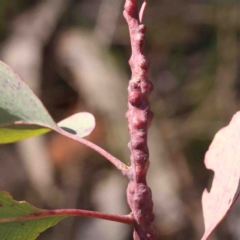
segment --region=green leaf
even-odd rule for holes
[[[82,113],[76,114],[60,122],[60,127],[56,124],[41,102],[26,84],[22,81],[18,75],[13,72],[8,66],[1,62],[0,63],[0,144],[16,142],[24,139],[42,134],[52,130],[69,137],[62,129],[78,137],[84,137],[91,133],[95,126],[95,121],[93,116],[89,113]]]
[[[4,192],[0,192],[0,240],[33,240],[37,238],[40,233],[53,226],[63,219],[67,217],[66,215],[58,216],[60,215],[54,215],[54,210],[44,210],[36,208],[32,206],[26,202],[20,202],[14,201],[8,193]]]

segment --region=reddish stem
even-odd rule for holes
[[[149,152],[147,142],[147,134],[154,114],[150,110],[150,105],[148,99],[153,87],[153,86],[148,77],[148,62],[142,51],[145,37],[145,26],[140,23],[139,17],[142,19],[146,5],[146,1],[145,1],[139,16],[138,10],[138,0],[126,0],[124,11],[124,16],[128,24],[132,50],[132,55],[129,62],[131,68],[132,74],[128,89],[128,111],[126,115],[128,122],[128,126],[130,134],[130,139],[129,146],[131,153],[131,167],[128,172],[127,175],[130,181],[128,186],[127,193],[128,202],[135,220],[134,229],[134,240],[152,240],[156,239],[156,236],[152,226],[152,223],[154,219],[153,208],[153,204],[151,191],[146,182],[146,177],[150,162],[149,161]]]
[[[76,141],[81,143],[97,152],[101,155],[103,156],[112,163],[115,167],[121,171],[123,175],[126,175],[127,170],[128,172],[129,167],[122,162],[118,159],[103,149],[91,142],[87,140],[71,134],[61,129],[58,131],[63,135],[67,136],[67,137],[72,139]]]
[[[43,218],[50,217],[60,216],[64,217],[77,216],[82,217],[80,216],[86,217],[102,219],[117,222],[128,224],[130,224],[130,225],[134,223],[134,220],[131,214],[127,215],[116,215],[99,212],[85,210],[75,209],[61,209],[57,210],[43,210],[43,212],[36,213],[32,213],[26,216],[21,217],[0,219],[0,223],[12,222],[19,221],[23,221],[33,219]]]

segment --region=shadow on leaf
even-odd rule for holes
[[[72,129],[65,127],[60,127],[61,129],[71,134],[76,135],[77,135],[77,132]]]

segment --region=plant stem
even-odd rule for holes
[[[87,140],[76,136],[65,131],[61,129],[58,131],[63,135],[67,136],[67,137],[72,139],[76,141],[81,143],[97,152],[111,162],[115,167],[121,171],[123,175],[126,175],[126,172],[128,172],[129,167],[126,165],[121,161],[103,149],[102,148]]]
[[[128,25],[130,34],[132,53],[129,63],[132,72],[132,76],[129,82],[128,93],[128,110],[126,116],[128,120],[128,127],[130,134],[130,139],[129,146],[131,153],[130,159],[131,161],[131,167],[127,175],[129,179],[129,184],[127,190],[128,203],[132,211],[135,220],[134,229],[134,240],[156,240],[156,235],[154,229],[153,231],[152,223],[154,219],[153,208],[153,204],[151,190],[148,186],[146,181],[146,177],[150,162],[149,161],[149,152],[147,142],[147,134],[154,114],[150,110],[150,105],[148,99],[153,87],[153,86],[148,77],[148,62],[142,51],[145,37],[145,26],[139,21],[142,19],[146,4],[145,0],[139,15],[138,10],[138,0],[126,0],[123,13]]]
[[[85,210],[77,209],[60,209],[58,210],[45,210],[42,212],[29,214],[29,215],[21,217],[0,219],[0,223],[12,222],[29,220],[32,219],[36,219],[50,217],[60,216],[65,217],[75,216],[82,217],[80,216],[86,217],[102,219],[111,221],[118,222],[130,225],[134,223],[134,220],[131,214],[127,215],[116,215],[99,212]]]

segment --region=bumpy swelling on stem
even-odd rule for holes
[[[130,139],[129,146],[131,153],[131,167],[127,175],[129,179],[129,184],[127,190],[127,196],[128,202],[135,220],[134,231],[134,240],[152,240],[156,239],[156,236],[152,226],[154,218],[153,209],[153,204],[151,190],[148,186],[146,180],[146,176],[149,166],[149,152],[147,144],[147,134],[154,114],[150,110],[150,105],[148,99],[153,87],[153,86],[148,77],[148,62],[142,51],[145,35],[145,26],[139,22],[138,4],[137,0],[126,0],[123,13],[128,25],[130,34],[132,53],[129,63],[132,72],[132,76],[129,82],[128,93],[128,110],[126,116],[128,120],[128,126],[130,134]]]

